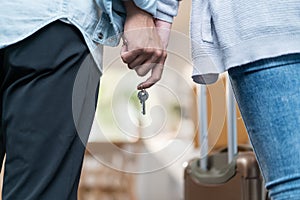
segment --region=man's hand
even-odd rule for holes
[[[159,34],[156,28],[156,25],[152,16],[151,15],[135,6],[135,4],[131,1],[124,2],[127,12],[127,16],[124,29],[124,33],[123,37],[124,45],[123,44],[121,55],[123,62],[127,64],[130,69],[134,69],[139,76],[144,76],[151,71],[151,75],[145,82],[138,84],[138,89],[142,89],[149,88],[161,79],[162,74],[164,65],[166,58],[166,52],[163,44]]]

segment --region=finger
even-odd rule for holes
[[[140,90],[141,89],[145,89],[149,88],[159,81],[161,78],[163,70],[163,67],[161,65],[157,65],[153,68],[151,76],[144,82],[140,83],[137,88]]]
[[[155,50],[151,55],[150,59],[146,60],[143,65],[140,66],[135,69],[138,75],[141,76],[145,76],[151,69],[155,67],[155,65],[159,64],[161,60],[163,55],[163,51],[161,50]]]
[[[146,63],[148,64],[144,64],[139,66],[135,68],[135,70],[137,74],[137,75],[142,77],[148,74],[151,69],[157,64],[155,63]]]
[[[135,69],[140,67],[144,64],[142,63],[145,63],[147,59],[148,60],[151,55],[140,55],[130,63],[128,63],[128,67],[131,69]]]
[[[161,78],[163,71],[163,66],[159,64],[157,65],[153,68],[151,76],[144,82],[140,83],[137,88],[140,90],[141,89],[145,89],[149,88],[159,81]]]
[[[142,53],[142,49],[134,49],[136,50],[126,51],[121,53],[121,57],[124,63],[130,64],[129,63],[133,62],[134,58],[135,59]]]
[[[135,68],[137,72],[138,75],[143,76],[147,74],[153,67],[154,66],[153,63],[157,63],[159,61],[163,51],[160,49],[149,48],[145,48],[145,50],[144,48],[141,55],[140,55],[134,60],[130,63],[128,64],[130,69],[131,69]]]
[[[126,53],[128,51],[127,46],[128,45],[123,44],[125,45],[122,45],[120,54],[122,55]]]
[[[146,81],[139,84],[137,88],[138,89],[146,89],[152,86],[156,83],[161,79],[164,67],[164,65],[166,58],[166,54],[165,50],[163,56],[160,60],[160,62],[153,67],[151,75]]]

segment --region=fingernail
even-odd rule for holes
[[[137,87],[138,90],[145,89],[143,82],[141,85],[140,83]]]
[[[139,90],[143,89],[143,87],[141,86],[137,86],[138,91]]]

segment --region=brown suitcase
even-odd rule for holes
[[[185,169],[184,176],[185,200],[261,200],[266,199],[266,193],[263,185],[263,181],[255,156],[250,147],[237,147],[236,137],[237,138],[235,119],[235,104],[232,92],[227,83],[227,115],[229,123],[228,124],[228,149],[206,156],[201,152],[200,158],[198,158],[191,160]],[[200,144],[204,146],[204,148],[201,147],[201,151],[205,150],[205,142],[202,141],[207,139],[207,132],[206,105],[206,93],[205,86],[201,86],[200,102],[199,104],[201,116],[199,116],[201,132],[200,133]]]
[[[200,200],[204,199],[211,200],[259,200],[266,199],[266,195],[263,186],[263,181],[254,155],[252,151],[248,150],[248,151],[239,152],[237,156],[232,163],[228,164],[227,161],[227,152],[219,152],[208,157],[208,170],[206,171],[200,169],[199,164],[199,159],[195,159],[189,162],[189,165],[186,167],[184,176],[185,186],[185,200]]]

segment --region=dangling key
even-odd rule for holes
[[[142,114],[145,115],[146,113],[145,105],[145,101],[147,100],[149,96],[148,92],[144,89],[143,89],[139,91],[137,96],[138,96],[139,99],[142,106]]]

